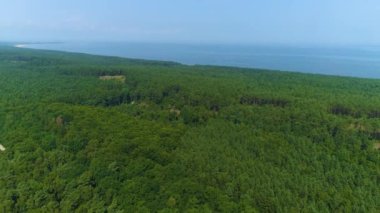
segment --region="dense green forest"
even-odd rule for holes
[[[0,50],[0,143],[6,150],[0,152],[0,211],[5,212],[380,212],[380,80],[328,76],[239,68],[204,66],[187,66],[176,63],[127,59],[48,51],[31,50],[2,46]]]

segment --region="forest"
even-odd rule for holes
[[[318,75],[266,70],[194,65],[190,66],[172,62],[140,60],[71,53],[16,48],[2,44],[0,48],[0,143],[4,149],[0,151],[0,211],[7,212],[193,212],[380,212],[380,80]]]

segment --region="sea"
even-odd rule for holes
[[[335,45],[249,45],[215,44],[181,44],[159,43],[114,42],[60,42],[58,43],[45,43],[19,44],[19,47],[85,53],[98,55],[115,56],[130,58],[143,59],[178,62],[183,64],[192,65],[210,65],[265,69],[320,74],[369,78],[380,78],[380,46],[362,45]]]

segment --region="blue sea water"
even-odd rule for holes
[[[44,49],[86,53],[101,55],[116,56],[131,58],[173,61],[191,65],[197,64],[202,65],[214,65],[269,69],[287,71],[358,77],[371,78],[380,78],[380,46],[296,46],[274,45],[216,45],[194,44],[169,44],[147,43],[107,42],[66,42],[63,43],[28,44],[26,47],[39,49]]]

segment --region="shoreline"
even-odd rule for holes
[[[27,48],[27,44],[17,44],[13,45],[14,47],[19,48]]]
[[[13,45],[11,46],[18,48],[26,48],[30,45],[41,44],[61,44],[65,42],[26,42],[24,43],[13,43]]]
[[[42,44],[61,44],[66,42],[27,42],[23,43],[13,43],[12,47],[23,49],[45,50],[72,53],[76,53],[110,57],[116,57],[141,60],[158,61],[166,61],[178,63],[183,65],[194,66],[198,65],[205,66],[209,66],[226,67],[248,69],[254,69],[278,71],[297,73],[322,75],[342,77],[346,77],[366,79],[380,79],[380,68],[376,70],[376,66],[380,67],[380,60],[379,64],[375,64],[370,69],[365,63],[357,64],[353,64],[357,66],[356,68],[362,66],[362,70],[370,70],[365,72],[361,71],[353,71],[349,69],[343,72],[351,62],[347,59],[341,58],[335,59],[335,63],[338,63],[343,60],[348,60],[348,62],[342,64],[330,72],[325,70],[333,69],[328,64],[332,62],[326,59],[329,57],[324,57],[324,63],[316,61],[318,59],[311,60],[314,64],[318,62],[320,66],[311,66],[308,61],[309,70],[302,65],[302,63],[307,63],[298,58],[296,56],[293,64],[298,64],[298,61],[301,60],[301,65],[292,65],[288,66],[289,62],[287,59],[285,65],[281,65],[282,62],[278,64],[274,63],[271,65],[264,61],[263,64],[250,65],[244,62],[243,64],[239,63],[239,59],[237,63],[225,63],[218,60],[216,56],[211,58],[209,62],[207,63],[201,60],[192,60],[192,52],[187,53],[188,57],[184,56],[185,59],[178,57],[174,54],[164,55],[165,57],[159,56],[160,52],[156,49],[148,49],[147,51],[152,53],[145,56],[138,52],[135,51],[136,56],[130,56],[134,54],[132,53],[128,55],[124,54],[119,51],[103,52],[105,51],[94,51],[94,49],[89,50],[81,46],[81,45],[70,48],[44,48],[37,45]],[[276,61],[280,56],[265,56],[267,61]],[[254,58],[258,55],[253,55],[251,61],[260,60],[260,58]],[[115,47],[117,51],[119,47]],[[203,56],[207,58],[207,54]],[[324,65],[321,68],[320,64]],[[83,46],[86,47],[87,43]]]

